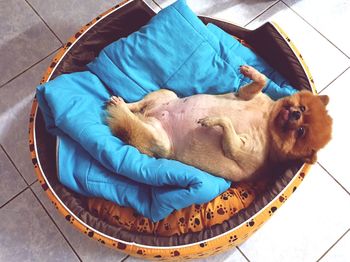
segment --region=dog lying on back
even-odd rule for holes
[[[250,84],[244,86],[236,93],[230,93],[222,95],[213,95],[201,94],[179,99],[174,92],[164,89],[148,94],[140,101],[133,103],[126,103],[119,97],[112,97],[107,108],[109,115],[107,121],[113,133],[125,142],[134,146],[141,152],[153,157],[174,159],[193,166],[210,173],[234,181],[240,181],[254,178],[268,166],[274,163],[292,160],[300,160],[310,163],[315,163],[317,151],[326,145],[331,138],[332,120],[325,109],[329,99],[326,95],[315,96],[310,91],[301,91],[289,97],[274,101],[261,92],[266,83],[266,77],[250,66],[241,66],[241,73],[253,80]]]

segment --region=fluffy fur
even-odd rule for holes
[[[151,93],[139,102],[133,103],[125,103],[120,97],[112,97],[107,108],[109,115],[107,121],[113,133],[127,143],[133,145],[143,153],[156,157],[175,159],[216,175],[235,181],[240,181],[255,178],[266,168],[272,164],[292,160],[302,160],[308,163],[315,163],[317,151],[326,145],[331,138],[332,120],[325,109],[329,100],[327,96],[316,96],[307,91],[302,91],[292,96],[274,101],[261,92],[267,78],[250,66],[241,66],[241,73],[251,78],[253,82],[241,88],[237,94],[232,93],[221,95],[197,95],[180,99],[170,90],[162,90]]]

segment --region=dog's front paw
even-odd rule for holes
[[[118,106],[123,105],[125,104],[124,100],[120,97],[114,96],[112,96],[109,101],[108,103],[109,105]]]
[[[217,118],[215,117],[206,117],[201,119],[200,119],[196,122],[199,124],[204,127],[211,127],[217,125]]]
[[[264,81],[265,80],[265,76],[254,68],[250,66],[246,65],[242,65],[240,68],[240,72],[245,76],[256,82]]]

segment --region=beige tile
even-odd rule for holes
[[[27,186],[24,181],[10,161],[1,147],[0,150],[0,174],[1,178],[0,187],[0,206],[4,205],[4,204],[17,194],[20,192]]]
[[[298,0],[285,0],[284,2],[288,5],[299,14],[339,48],[343,51],[350,57],[350,35],[348,32],[348,27],[350,23],[350,1],[344,0],[321,1],[317,0],[307,0],[302,1]]]
[[[299,50],[303,56],[314,78],[317,90],[321,90],[333,80],[350,65],[349,59],[302,19],[281,2],[277,4],[260,16],[249,25],[248,28],[253,29],[268,21],[272,21],[277,22],[288,35]]]
[[[60,0],[62,1],[50,0],[45,1],[39,0],[28,0],[53,31],[57,34],[60,39],[64,43],[84,25],[105,11],[123,1],[121,0],[106,0],[102,1],[88,0]],[[153,8],[157,8],[155,4],[150,0],[145,1]]]
[[[320,94],[325,94],[330,97],[330,101],[327,107],[329,112],[333,119],[333,128],[332,139],[326,147],[319,152],[318,156],[318,160],[323,167],[325,167],[350,193],[350,175],[349,168],[347,164],[349,160],[349,155],[350,141],[349,136],[350,132],[349,117],[350,110],[349,105],[350,90],[349,86],[350,80],[350,68],[347,71]]]
[[[74,228],[71,224],[67,222],[65,218],[58,212],[50,201],[46,194],[42,189],[38,182],[31,186],[34,192],[45,207],[48,211],[62,232],[68,240],[81,259],[85,262],[92,261],[90,262],[99,261],[101,262],[106,261],[119,261],[123,259],[126,255],[117,251],[107,247],[101,244],[95,240],[89,238],[85,235]]]
[[[232,22],[238,25],[244,26],[246,24],[262,12],[267,8],[278,1],[272,0],[264,0],[266,1],[252,0],[247,1],[241,0],[217,0],[219,1],[211,0],[186,0],[189,6],[197,15],[201,15],[213,17],[224,20]],[[155,0],[163,8],[176,1],[172,0]]]
[[[319,261],[324,262],[345,262],[350,261],[350,249],[349,251],[350,243],[350,232],[348,231],[346,235]]]
[[[318,165],[314,165],[298,189],[264,226],[260,229],[244,243],[239,247],[250,260],[255,262],[264,261],[275,262],[300,261],[315,261],[323,255],[339,238],[350,226],[350,196]]]
[[[59,47],[60,43],[25,1],[21,0],[13,0],[9,1],[0,1],[0,61],[0,86],[31,66]]]
[[[63,237],[47,215],[30,190],[28,189],[0,210],[0,257],[0,261],[12,262],[27,261],[79,261],[79,260]]]
[[[29,117],[31,106],[35,93],[35,88],[39,83],[42,75],[50,63],[52,56],[51,56],[46,59],[1,88],[0,89],[0,124],[0,142],[3,146],[25,179],[30,184],[36,180],[34,169],[29,151],[28,133]]]

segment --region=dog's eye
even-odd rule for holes
[[[304,112],[305,110],[305,106],[301,106],[299,107],[301,112]]]
[[[297,137],[300,138],[300,137],[304,136],[305,132],[305,128],[304,127],[300,127],[296,130],[297,134]]]

